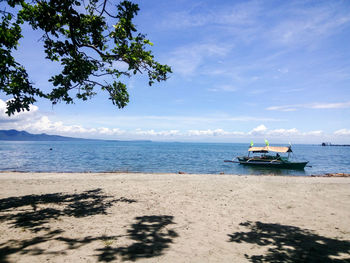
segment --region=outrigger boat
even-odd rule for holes
[[[292,169],[304,169],[308,162],[309,161],[301,162],[295,162],[289,161],[290,153],[292,153],[291,146],[287,147],[282,147],[270,146],[268,145],[263,147],[256,147],[250,146],[248,150],[248,156],[237,157],[238,161],[229,161],[225,160],[225,162],[233,162],[238,163],[243,165],[254,166],[267,167],[271,168]],[[280,153],[288,153],[288,156],[284,157],[280,156]],[[250,153],[256,154],[257,153],[262,155],[254,155],[250,156]],[[268,154],[271,152],[276,153],[276,155]]]

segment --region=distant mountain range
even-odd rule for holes
[[[40,134],[32,134],[25,131],[18,131],[14,129],[10,129],[12,130],[0,130],[0,140],[13,141],[69,141],[86,140],[90,140],[88,139],[78,138],[68,137],[56,135],[49,135],[44,133]]]
[[[81,140],[88,141],[121,141],[119,140],[110,140],[92,139],[76,138],[72,137],[68,137],[56,135],[49,135],[44,133],[40,134],[32,134],[25,131],[20,131],[13,129],[9,130],[0,130],[0,142],[1,140],[10,141],[83,141]],[[126,141],[129,142],[153,142],[150,140],[129,140],[131,141]]]

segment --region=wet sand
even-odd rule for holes
[[[0,176],[0,262],[120,262],[127,261],[150,262],[350,262],[350,178],[326,177],[242,176],[234,175],[157,174],[127,173],[88,174],[70,173],[12,173],[2,172]]]

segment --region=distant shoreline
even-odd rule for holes
[[[320,145],[324,147],[329,146],[345,147],[349,147],[350,145],[350,144],[331,144],[327,145]]]
[[[0,174],[14,173],[15,174],[58,174],[56,175],[64,174],[78,174],[95,175],[102,174],[100,175],[107,174],[117,174],[115,175],[124,174],[133,174],[138,175],[136,174],[153,175],[196,175],[211,176],[217,175],[240,176],[245,176],[268,177],[321,177],[325,178],[334,177],[341,177],[350,178],[350,173],[326,173],[322,174],[300,175],[295,175],[287,174],[283,175],[269,174],[241,174],[219,173],[214,173],[210,174],[206,173],[196,173],[176,172],[178,173],[170,172],[152,172],[118,171],[107,171],[95,172],[91,171],[77,172],[69,172],[62,171],[64,172],[48,171],[50,172],[44,171],[24,171],[10,170],[12,171],[4,170],[0,170]]]

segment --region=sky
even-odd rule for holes
[[[144,0],[134,2],[139,5],[140,10],[134,22],[140,32],[145,33],[154,45],[152,50],[158,62],[171,66],[173,71],[168,80],[149,87],[146,75],[140,75],[126,80],[130,96],[130,102],[123,110],[113,106],[106,93],[102,92],[87,102],[78,101],[74,104],[58,104],[53,106],[50,102],[39,99],[29,112],[23,112],[9,118],[5,113],[5,102],[10,98],[0,92],[0,129],[13,129],[24,130],[34,133],[43,133],[86,138],[135,140],[209,142],[262,142],[266,139],[273,143],[350,143],[350,1],[240,1],[180,0],[168,1]],[[39,88],[50,90],[49,77],[57,72],[58,65],[46,60],[40,40],[41,32],[33,32],[27,25],[23,32],[24,36],[14,56],[26,67],[32,82]]]

